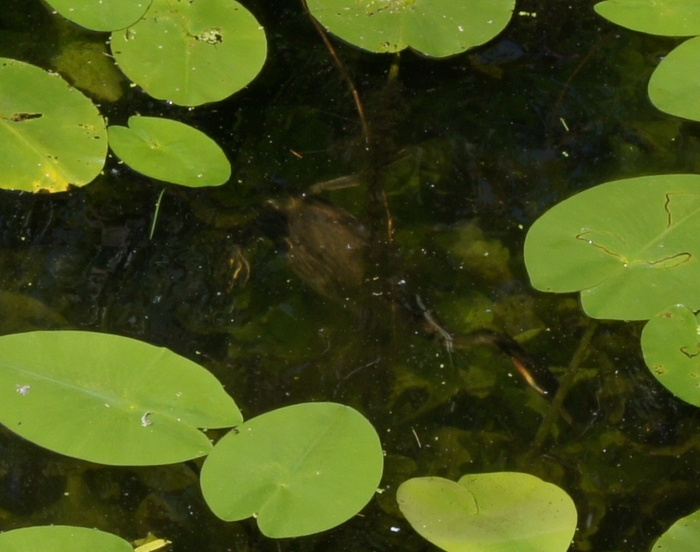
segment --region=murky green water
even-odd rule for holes
[[[530,290],[521,257],[526,229],[545,209],[573,192],[613,178],[665,172],[696,172],[700,142],[693,129],[653,109],[646,98],[646,83],[653,68],[675,42],[626,32],[595,17],[591,2],[520,2],[513,22],[497,40],[473,53],[438,62],[403,53],[398,82],[386,84],[392,57],[367,55],[338,44],[338,53],[355,80],[377,139],[368,155],[350,91],[324,45],[296,1],[246,3],[269,32],[270,56],[262,75],[246,90],[223,103],[190,110],[164,105],[127,86],[121,100],[100,107],[112,123],[123,124],[131,113],[172,116],[206,131],[228,152],[235,172],[229,185],[197,191],[166,187],[153,238],[149,239],[155,203],[164,185],[142,178],[110,158],[103,178],[86,188],[55,196],[2,193],[0,199],[0,333],[68,327],[119,333],[168,347],[205,365],[225,384],[248,418],[284,405],[313,400],[333,400],[357,407],[378,427],[387,455],[383,492],[357,518],[327,534],[281,542],[261,538],[253,522],[226,524],[215,519],[203,502],[197,484],[198,464],[137,470],[91,466],[52,455],[4,431],[0,436],[0,530],[49,522],[96,526],[134,540],[150,531],[173,541],[173,551],[320,550],[431,550],[399,516],[393,497],[397,484],[411,476],[436,475],[456,479],[465,473],[505,470],[527,471],[563,487],[574,498],[580,516],[574,551],[644,551],[673,521],[700,506],[697,413],[671,396],[649,376],[639,353],[639,325],[603,322],[596,328],[565,406],[573,423],[558,420],[543,442],[533,445],[549,403],[521,381],[507,357],[489,349],[449,352],[440,341],[427,335],[420,313],[404,307],[418,295],[447,330],[462,333],[483,327],[531,338],[525,344],[538,362],[563,376],[589,324],[574,297],[548,297]],[[363,186],[321,193],[324,203],[306,203],[346,223],[345,209],[362,223],[362,288],[338,284],[328,264],[298,263],[288,257],[327,229],[292,208],[282,213],[272,207],[295,201],[315,183],[365,171],[383,195]],[[0,53],[50,67],[62,51],[64,38],[40,2],[12,0],[0,17]],[[352,279],[353,264],[339,270]]]

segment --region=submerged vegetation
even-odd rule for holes
[[[8,190],[0,198],[0,250],[2,319],[0,417],[0,504],[4,545],[34,550],[39,543],[130,550],[127,542],[87,526],[135,540],[152,532],[172,542],[172,550],[424,550],[424,538],[446,550],[464,550],[487,541],[503,551],[527,545],[550,551],[605,551],[646,549],[674,523],[658,545],[669,547],[690,526],[697,506],[697,414],[693,378],[697,345],[694,263],[695,175],[645,177],[652,173],[696,173],[698,142],[692,127],[647,107],[645,87],[654,68],[676,42],[609,27],[585,4],[489,2],[475,17],[464,2],[425,3],[420,0],[321,0],[278,3],[219,0],[78,3],[50,0],[54,13],[38,2],[11,3],[0,31],[0,186]],[[676,76],[694,55],[693,38],[666,57],[650,80],[649,95],[661,109],[691,119],[693,103]],[[507,335],[511,352],[525,344],[537,362],[535,369],[462,338]],[[603,3],[595,9],[615,21],[624,21],[625,3]],[[536,294],[525,274],[522,246],[530,279],[543,292],[581,292],[583,311],[572,297]],[[617,180],[565,200],[532,224],[543,211],[574,192],[606,180]],[[588,319],[650,320],[646,327]],[[520,370],[530,387],[511,376]]]

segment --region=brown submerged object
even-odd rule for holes
[[[503,353],[509,356],[512,363],[525,382],[542,395],[552,398],[558,389],[560,383],[551,371],[537,363],[531,356],[527,350],[509,335],[485,329],[474,331],[464,335],[454,336],[454,348],[460,350],[466,350],[475,346],[486,345],[497,348]]]
[[[364,256],[367,244],[365,229],[359,221],[347,212],[320,200],[311,198],[290,198],[279,200],[270,200],[270,205],[287,216],[287,235],[285,241],[290,267],[299,277],[321,295],[340,302],[346,302],[350,296],[355,297],[365,278],[366,268]]]
[[[287,234],[284,240],[291,268],[300,278],[321,295],[349,306],[354,309],[358,291],[366,282],[366,267],[367,233],[363,225],[348,212],[319,199],[302,197],[277,200],[270,200],[269,204],[286,217]],[[422,319],[425,331],[443,340],[448,348],[467,350],[475,346],[488,346],[495,347],[508,356],[516,369],[530,386],[543,395],[552,397],[558,388],[558,380],[548,369],[537,364],[523,347],[511,337],[505,334],[485,329],[453,336],[443,329],[429,310],[424,305],[417,295],[409,306],[405,300],[402,305],[416,318]]]

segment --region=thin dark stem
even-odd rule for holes
[[[351,92],[361,121],[365,143],[369,144],[370,140],[370,132],[366,117],[364,108],[358,91],[351,76],[340,59],[324,28],[313,16],[310,12],[305,0],[301,0],[303,6],[310,19],[323,41],[346,82]]]

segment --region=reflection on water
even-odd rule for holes
[[[562,377],[587,324],[575,298],[543,296],[530,290],[522,262],[522,243],[529,223],[557,200],[606,179],[647,173],[697,171],[699,140],[675,121],[651,109],[645,97],[646,79],[673,41],[627,33],[596,18],[588,2],[528,3],[537,17],[516,16],[501,38],[474,53],[438,62],[403,53],[398,87],[385,94],[389,58],[338,48],[356,81],[381,148],[369,156],[346,84],[295,2],[274,6],[252,1],[249,5],[271,31],[271,58],[262,76],[245,91],[225,102],[188,111],[152,101],[133,88],[118,102],[101,108],[117,124],[133,112],[174,117],[204,129],[228,151],[235,170],[231,182],[214,190],[165,189],[153,238],[149,239],[154,205],[164,185],[142,178],[111,159],[102,178],[86,188],[53,197],[2,193],[0,207],[0,332],[7,333],[43,328],[77,327],[127,335],[172,348],[209,368],[232,392],[247,418],[283,405],[312,400],[333,400],[357,407],[377,426],[387,454],[383,492],[357,518],[327,534],[276,543],[260,536],[252,520],[229,525],[216,520],[203,503],[197,487],[199,464],[132,470],[91,466],[50,455],[5,433],[0,444],[0,529],[40,523],[74,523],[98,526],[134,540],[150,531],[172,540],[176,551],[273,550],[430,550],[400,517],[392,495],[400,482],[416,474],[456,478],[467,472],[520,469],[560,485],[575,498],[580,522],[573,550],[644,550],[675,519],[697,507],[698,424],[695,413],[670,397],[647,373],[639,354],[637,325],[600,324],[565,404],[573,423],[558,420],[539,452],[530,448],[550,402],[522,383],[507,357],[484,348],[453,352],[423,332],[424,317],[407,299],[418,294],[446,331],[464,333],[483,327],[519,337],[540,363]],[[41,4],[11,2],[0,32],[0,52],[47,65],[52,53],[34,42],[37,28],[51,33],[52,23]],[[352,174],[364,174],[368,185],[308,191],[313,184]]]

